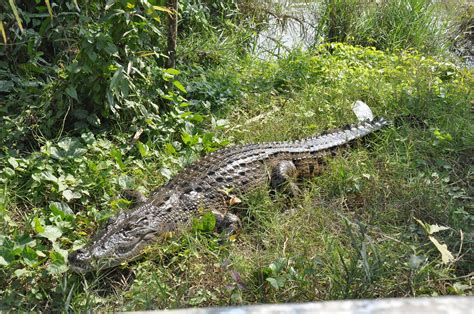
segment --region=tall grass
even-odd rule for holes
[[[318,34],[330,42],[346,42],[349,36],[353,34],[353,29],[357,22],[358,17],[362,11],[362,7],[365,1],[357,0],[323,0],[323,9],[320,15],[320,21],[318,27]]]
[[[445,26],[441,20],[436,5],[430,0],[382,0],[378,1],[358,0],[325,0],[321,14],[318,35],[326,41],[333,42],[337,41],[366,46],[374,46],[379,49],[414,49],[430,53],[437,52],[444,48],[447,40]]]

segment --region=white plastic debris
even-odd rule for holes
[[[362,101],[358,100],[357,101],[353,103],[352,108],[353,111],[357,117],[359,121],[372,121],[374,118],[372,111],[368,105]]]

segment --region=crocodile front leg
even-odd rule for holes
[[[229,212],[223,213],[219,211],[215,210],[212,211],[216,218],[216,223],[217,229],[222,232],[223,230],[226,235],[230,235],[236,233],[241,227],[241,221],[239,217]]]

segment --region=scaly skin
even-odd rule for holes
[[[216,216],[218,225],[229,233],[238,228],[240,221],[238,217],[228,212],[228,206],[232,197],[230,194],[242,194],[270,181],[272,187],[277,188],[283,185],[289,186],[293,194],[299,191],[292,179],[298,177],[309,177],[319,173],[325,157],[334,154],[337,148],[386,126],[388,121],[381,119],[371,121],[366,121],[354,126],[349,126],[344,129],[298,141],[251,144],[226,148],[210,154],[183,170],[168,183],[154,191],[146,200],[137,195],[138,202],[132,210],[121,213],[107,223],[103,230],[96,235],[89,245],[69,254],[69,265],[75,272],[85,272],[94,269],[112,267],[123,261],[135,258],[161,234],[184,225],[202,209],[210,209]]]

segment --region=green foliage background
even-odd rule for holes
[[[458,294],[472,294],[472,183],[473,125],[472,121],[473,73],[449,54],[449,45],[442,32],[425,33],[426,20],[439,18],[428,1],[396,1],[400,6],[419,3],[418,11],[405,12],[406,18],[384,28],[378,23],[398,14],[399,7],[373,11],[374,20],[352,33],[343,30],[355,19],[332,20],[329,6],[348,1],[328,1],[323,8],[320,29],[326,43],[307,51],[295,50],[274,60],[259,60],[248,52],[255,40],[255,32],[262,27],[265,8],[252,2],[181,0],[177,69],[164,69],[167,17],[163,1],[88,1],[86,5],[75,1],[13,1],[23,24],[21,31],[10,1],[0,3],[1,15],[8,42],[0,46],[0,309],[37,311],[58,310],[132,310],[272,302],[294,302],[335,299]],[[295,139],[355,121],[349,106],[357,99],[365,101],[377,114],[395,122],[392,126],[330,161],[323,174],[302,184],[303,196],[292,200],[283,195],[270,196],[266,187],[242,197],[244,203],[237,209],[245,225],[239,236],[224,241],[212,228],[215,222],[209,214],[197,218],[192,228],[171,235],[145,251],[144,258],[113,270],[81,276],[68,271],[67,252],[82,246],[107,218],[131,205],[119,196],[121,190],[132,188],[148,193],[201,155],[229,144]],[[431,237],[446,245],[453,258],[446,263]],[[385,36],[379,33],[397,26],[403,31]],[[413,20],[409,41],[403,24]],[[436,224],[448,227],[431,234]],[[334,39],[326,33],[331,27],[336,30]],[[432,50],[434,41],[446,43]],[[263,120],[250,120],[262,114]]]

